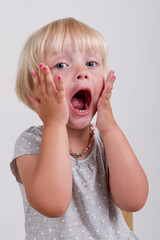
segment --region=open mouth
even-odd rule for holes
[[[72,107],[76,112],[83,113],[87,113],[88,110],[90,106],[91,102],[91,94],[90,90],[86,89],[85,90],[81,90],[79,91],[72,97],[71,102]]]

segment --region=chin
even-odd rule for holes
[[[74,120],[69,120],[68,125],[67,123],[67,127],[74,129],[78,129],[76,130],[80,129],[83,129],[87,127],[90,123],[93,117],[89,117],[85,118],[87,117],[83,118],[80,117]]]

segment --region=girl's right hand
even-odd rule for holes
[[[35,69],[31,71],[33,79],[33,80],[35,88],[35,94],[36,98],[30,98],[30,100],[35,110],[43,122],[45,127],[46,126],[56,124],[65,124],[65,126],[68,122],[69,117],[69,113],[66,101],[65,93],[64,89],[63,82],[60,76],[55,77],[58,79],[54,79],[48,66],[43,64],[40,64],[40,75]]]

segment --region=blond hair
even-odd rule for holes
[[[46,49],[51,48],[54,53],[58,53],[64,50],[67,46],[68,39],[73,38],[76,49],[87,49],[96,51],[101,54],[104,71],[105,75],[107,74],[107,67],[108,63],[107,62],[108,58],[106,45],[104,40],[101,34],[92,28],[85,24],[73,18],[66,18],[64,19],[57,20],[48,24],[41,28],[37,31],[31,36],[30,36],[25,45],[20,56],[18,69],[16,83],[16,93],[19,99],[29,107],[33,109],[32,105],[29,100],[29,98],[34,96],[34,86],[32,77],[31,72],[32,69],[36,69],[38,71],[40,62],[45,62],[46,57]]]

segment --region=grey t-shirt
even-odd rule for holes
[[[25,225],[26,235],[25,240],[91,240],[137,240],[137,237],[130,230],[125,222],[120,209],[114,204],[110,195],[108,180],[108,167],[102,138],[97,128],[96,130],[94,147],[86,159],[82,160],[76,160],[71,156],[73,182],[72,199],[69,207],[66,213],[62,217],[54,218],[49,218],[41,214],[31,207],[26,197],[25,190],[20,178],[16,162],[17,157],[28,154],[39,154],[40,146],[41,142],[42,128],[40,127],[31,127],[22,133],[17,140],[14,153],[13,160],[11,163],[11,169],[16,178],[19,183],[23,199],[25,215]]]

